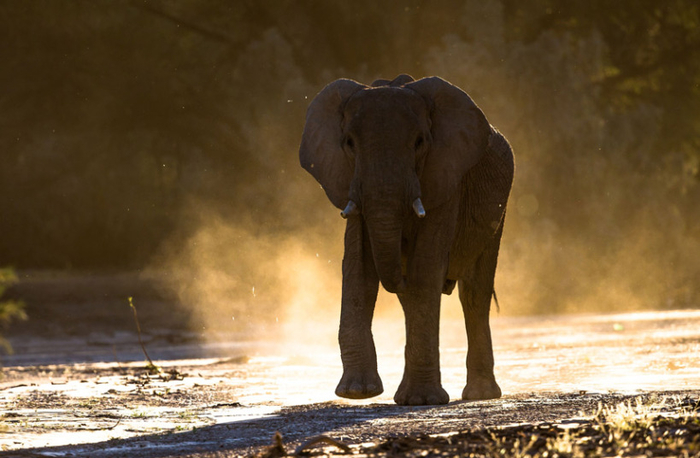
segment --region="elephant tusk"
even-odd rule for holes
[[[419,218],[424,218],[426,215],[426,213],[421,200],[420,198],[416,198],[412,206],[414,211],[418,217]]]
[[[349,200],[347,205],[343,211],[340,214],[343,219],[347,219],[348,217],[357,215],[360,213],[357,205],[354,201],[350,200]]]

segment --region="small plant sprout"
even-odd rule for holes
[[[133,312],[135,324],[137,330],[138,340],[144,354],[148,362],[147,367],[150,373],[158,374],[162,372],[162,370],[159,366],[155,365],[148,354],[142,339],[140,326],[137,313],[136,307],[133,302],[133,298],[128,296],[129,305]]]
[[[4,301],[0,301],[0,324],[6,325],[14,319],[19,320],[26,320],[27,316],[24,310],[24,303],[16,300],[6,300]],[[18,280],[14,270],[10,268],[0,268],[0,297],[3,295],[7,287],[17,282]],[[0,337],[0,345],[8,354],[12,354],[12,348],[8,341],[1,336]]]

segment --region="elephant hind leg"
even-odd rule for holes
[[[478,400],[499,398],[501,394],[500,388],[496,382],[493,370],[494,362],[491,336],[489,322],[489,302],[491,295],[491,291],[481,291],[480,285],[468,284],[464,281],[460,281],[459,291],[465,317],[468,342],[467,365],[467,382],[462,394],[462,399],[471,400]]]
[[[492,343],[489,321],[490,305],[494,289],[494,279],[501,230],[499,230],[494,239],[476,261],[473,273],[468,279],[460,280],[459,285],[459,295],[464,314],[468,340],[467,367],[467,383],[462,394],[462,398],[468,400],[478,400],[499,398],[502,392],[495,379],[494,372],[494,361]]]

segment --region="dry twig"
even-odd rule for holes
[[[145,356],[148,361],[148,370],[159,373],[160,372],[160,368],[154,364],[147,352],[144,344],[142,340],[141,331],[136,308],[133,302],[133,298],[128,296],[129,305],[133,312],[138,338],[139,343]]]
[[[351,453],[351,450],[349,446],[337,440],[325,435],[319,435],[321,436],[316,436],[309,439],[304,442],[297,447],[294,453],[296,456],[303,452],[307,449],[316,445],[321,444],[326,444],[334,446],[346,453]]]

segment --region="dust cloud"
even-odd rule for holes
[[[334,339],[339,307],[341,278],[337,246],[317,240],[311,247],[290,234],[275,234],[233,223],[209,211],[199,215],[198,227],[183,241],[171,244],[161,256],[154,270],[166,273],[171,287],[176,291],[181,303],[193,311],[192,329],[215,340],[220,335],[235,334],[242,339],[261,340],[285,340],[285,336],[294,336],[293,340],[299,343],[328,343]]]
[[[537,214],[530,216],[531,202],[526,194],[525,212],[519,204],[519,195],[512,196],[510,220],[506,222],[496,282],[503,314],[508,315],[572,313],[602,313],[647,310],[672,310],[693,307],[695,303],[688,275],[697,269],[696,258],[700,245],[683,229],[678,217],[670,220],[667,216],[654,220],[638,215],[625,224],[615,220],[616,225],[609,228],[610,232],[595,233],[595,227],[568,226],[556,223]]]

